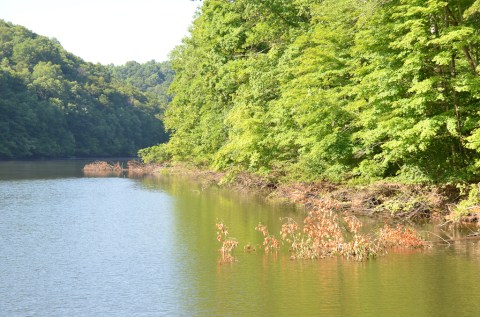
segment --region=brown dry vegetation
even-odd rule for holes
[[[318,183],[300,183],[283,185],[279,186],[273,194],[278,197],[283,197],[295,203],[300,204],[308,208],[318,205],[321,200],[328,198],[339,204],[341,210],[358,215],[375,215],[408,220],[440,218],[448,214],[449,208],[459,197],[458,190],[452,186],[428,186],[385,183],[377,183],[366,186],[357,186],[337,185],[329,183],[320,182]]]
[[[132,178],[139,177],[143,176],[147,174],[151,174],[160,167],[160,165],[154,164],[144,164],[138,161],[131,160],[126,163],[126,167],[119,162],[114,163],[110,163],[105,161],[96,161],[92,163],[86,164],[83,169],[84,175],[90,177],[97,177],[120,176],[127,172],[127,176]]]
[[[339,211],[339,206],[330,199],[324,199],[309,211],[302,224],[298,224],[293,218],[285,218],[278,238],[270,233],[266,225],[259,223],[255,229],[263,235],[263,244],[258,248],[263,248],[266,253],[277,253],[282,246],[286,247],[290,253],[290,259],[320,259],[334,256],[338,256],[361,261],[383,254],[394,248],[405,249],[421,249],[431,246],[414,229],[400,225],[392,226],[386,224],[382,227],[371,231],[367,233],[361,232],[363,224],[354,216]],[[238,246],[238,241],[228,237],[228,229],[223,222],[218,222],[217,227],[217,240],[223,245],[220,249],[221,256],[218,262],[222,263],[235,261],[232,251]],[[250,252],[253,248],[248,244],[244,247],[245,252]]]
[[[127,162],[128,177],[139,177],[148,174],[152,174],[153,172],[161,167],[161,165],[155,164],[145,164],[138,161],[132,160],[131,160]]]
[[[82,170],[85,176],[92,177],[99,177],[118,176],[122,175],[125,169],[123,167],[119,162],[114,163],[110,163],[105,161],[96,161],[90,164],[86,164]]]
[[[354,216],[344,212],[340,212],[338,204],[330,199],[323,199],[309,211],[303,222],[302,227],[290,218],[285,219],[280,234],[281,241],[288,246],[292,259],[317,259],[332,256],[340,256],[361,261],[381,254],[394,247],[411,249],[412,248],[424,248],[430,245],[413,229],[399,225],[393,227],[385,224],[383,228],[366,233],[361,232],[362,222]],[[256,229],[262,232],[264,236],[264,241],[263,245],[267,254],[271,248],[271,241],[276,241],[275,237],[270,235],[266,226],[259,224]]]
[[[124,169],[120,163],[118,162],[114,163],[109,163],[105,161],[95,161],[95,162],[88,164],[84,165],[83,171],[87,171],[91,172],[98,171],[123,171]]]
[[[237,260],[232,254],[233,250],[238,246],[238,241],[234,238],[228,237],[229,235],[228,227],[222,222],[216,223],[217,231],[217,239],[222,245],[219,251],[221,255],[219,262],[220,264],[223,263],[233,262]]]

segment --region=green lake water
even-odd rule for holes
[[[80,170],[86,161],[67,161],[21,162],[0,162],[0,316],[476,316],[480,315],[480,244],[475,240],[462,241],[450,246],[437,246],[424,251],[408,251],[388,254],[366,262],[358,262],[335,258],[311,261],[291,261],[287,252],[267,256],[261,252],[245,253],[242,248],[247,242],[253,245],[261,243],[261,235],[253,229],[260,221],[268,225],[272,233],[278,234],[282,217],[302,218],[303,210],[268,201],[257,195],[211,187],[179,177],[164,176],[133,179],[122,177],[85,177]],[[229,226],[231,235],[241,243],[235,252],[238,262],[220,265],[215,223],[221,219]]]

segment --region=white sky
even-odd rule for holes
[[[201,2],[186,0],[0,0],[0,19],[24,26],[38,34],[58,39],[66,50],[89,62],[120,65],[132,60],[142,63],[154,59],[158,61],[164,61],[168,59],[168,54],[188,33],[188,29],[192,22],[196,9]]]

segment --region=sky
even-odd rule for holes
[[[142,63],[152,60],[161,61],[167,60],[169,52],[187,35],[197,8],[201,2],[188,0],[0,0],[0,19],[23,26],[38,34],[57,39],[66,50],[89,62],[107,64],[121,65],[133,60]]]

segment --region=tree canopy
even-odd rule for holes
[[[125,65],[119,66],[109,65],[108,67],[113,77],[117,80],[133,86],[137,88],[151,97],[156,98],[159,105],[159,109],[163,110],[171,100],[171,97],[167,91],[173,79],[175,74],[172,69],[169,61],[163,62],[157,62],[153,60],[143,64],[133,61],[128,61]]]
[[[480,0],[441,1],[427,0],[273,0],[269,1],[239,0],[205,0],[188,38],[172,53],[172,66],[176,74],[170,90],[174,96],[165,113],[165,125],[172,135],[169,144],[154,149],[166,152],[158,157],[187,161],[223,170],[238,169],[263,174],[279,174],[306,180],[381,179],[388,178],[411,182],[445,182],[463,180],[472,181],[480,179],[480,84],[479,80],[480,16]]]

